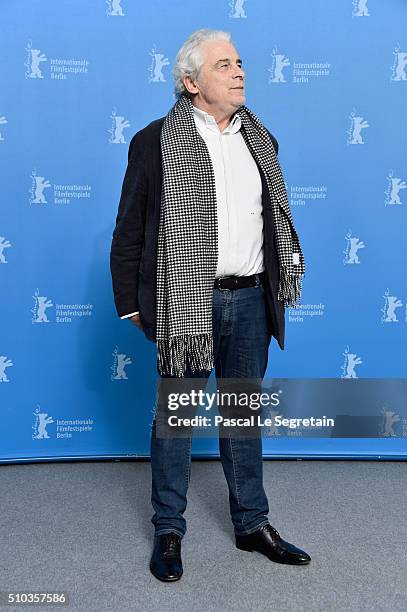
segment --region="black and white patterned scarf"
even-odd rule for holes
[[[214,171],[207,146],[197,130],[194,119],[192,100],[183,94],[167,114],[162,127],[161,140],[163,178],[157,259],[157,363],[161,374],[183,377],[187,365],[193,370],[211,370],[214,366],[212,326],[213,286],[217,267],[218,251],[217,205]],[[285,306],[295,306],[301,295],[301,283],[305,268],[304,259],[298,237],[294,227],[281,168],[269,134],[256,115],[243,105],[236,112],[241,118],[241,132],[249,149],[265,174],[272,204],[277,252],[279,260],[280,276],[278,299],[283,301]]]

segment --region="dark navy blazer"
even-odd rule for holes
[[[162,162],[160,140],[160,135],[164,117],[152,122],[133,136],[129,145],[128,163],[123,182],[111,247],[110,264],[115,305],[119,317],[138,310],[147,339],[156,342],[156,285],[158,233],[160,214],[162,179]],[[277,299],[279,276],[278,258],[274,238],[274,227],[271,203],[264,174],[258,165],[262,183],[262,194],[264,238],[263,249],[265,272],[265,285],[269,326],[281,349],[284,349],[285,322],[283,302]],[[279,142],[270,134],[277,154]]]

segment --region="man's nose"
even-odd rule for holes
[[[234,75],[234,78],[238,77],[239,78],[244,79],[245,74],[243,68],[237,65],[235,65]]]
[[[241,72],[236,72],[233,76],[234,79],[237,79],[242,81],[243,83],[244,79],[244,72],[240,71]]]

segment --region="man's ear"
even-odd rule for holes
[[[185,87],[189,93],[194,94],[198,93],[198,88],[196,84],[191,78],[188,74],[183,77],[183,82]]]

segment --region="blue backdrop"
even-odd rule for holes
[[[320,437],[287,429],[263,441],[265,456],[407,456],[406,361],[407,313],[406,273],[407,145],[407,6],[404,0],[285,1],[281,0],[132,1],[18,0],[1,4],[0,139],[1,172],[0,265],[0,402],[1,406],[0,461],[55,457],[148,456],[149,434],[155,398],[156,348],[134,325],[117,317],[113,302],[109,264],[109,250],[131,136],[155,118],[163,116],[174,103],[171,67],[180,45],[191,32],[202,27],[230,30],[246,71],[247,103],[279,140],[279,159],[284,171],[291,208],[302,243],[307,267],[301,307],[287,311],[286,349],[282,352],[272,339],[267,378],[288,379],[283,414],[300,416],[316,413],[340,418],[333,429]],[[194,455],[218,455],[218,443],[215,439],[194,439]],[[352,396],[340,395],[344,384]]]

